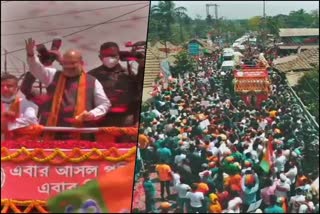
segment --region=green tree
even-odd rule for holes
[[[174,61],[175,66],[171,67],[171,72],[173,77],[177,78],[179,74],[182,75],[186,72],[194,72],[195,70],[195,62],[193,58],[184,50],[185,51],[182,51],[175,56],[175,63]]]
[[[319,123],[319,68],[316,68],[316,69],[312,71],[307,73],[298,81],[298,85],[294,88],[297,93],[297,94],[302,100],[312,115],[315,116],[317,122]]]
[[[308,23],[307,26],[311,26],[310,25],[312,22],[312,18],[311,14],[306,13],[304,9],[301,9],[297,11],[291,11],[289,14],[287,22],[289,28],[297,28],[306,27],[306,23]]]
[[[266,28],[267,32],[272,34],[276,36],[280,35],[279,34],[279,24],[278,20],[272,17],[266,17]]]
[[[311,11],[312,22],[311,27],[315,28],[319,28],[319,9]]]
[[[171,41],[170,36],[171,38],[172,32],[172,26],[176,21],[177,17],[181,18],[183,15],[187,15],[185,13],[187,10],[183,7],[179,7],[175,8],[175,5],[173,1],[161,1],[156,5],[152,6],[151,10],[151,14],[153,14],[153,17],[156,17],[159,24],[161,26],[159,30],[162,30],[161,35],[160,37],[166,41]]]
[[[258,31],[260,29],[262,22],[262,18],[259,16],[255,16],[251,18],[248,21],[249,29],[253,31]]]

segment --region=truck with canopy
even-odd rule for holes
[[[262,102],[267,99],[270,92],[270,82],[267,69],[266,67],[261,67],[255,66],[257,67],[243,67],[242,69],[234,71],[234,76],[235,80],[234,88],[235,92],[239,94],[243,100],[248,106],[252,106],[258,108],[260,108]]]

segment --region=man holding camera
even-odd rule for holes
[[[97,125],[105,127],[112,126],[122,127],[135,125],[134,123],[138,122],[135,114],[140,108],[140,102],[136,102],[137,95],[141,99],[139,95],[136,91],[138,87],[136,79],[140,76],[139,71],[141,74],[140,64],[137,59],[137,62],[131,61],[132,63],[127,63],[127,68],[121,67],[120,60],[128,62],[126,58],[122,56],[118,45],[113,42],[107,42],[101,45],[99,57],[103,64],[100,66],[88,72],[90,74],[99,80],[103,86],[105,92],[110,99],[112,104],[112,107],[109,113],[102,119],[101,119]],[[134,64],[138,66],[131,66]],[[131,68],[135,67],[135,69]]]
[[[43,107],[46,111],[42,112],[40,123],[49,126],[77,127],[90,126],[90,122],[97,120],[104,116],[108,111],[111,105],[109,100],[106,95],[100,82],[95,78],[88,74],[84,71],[82,55],[79,51],[71,50],[65,52],[61,59],[61,64],[64,70],[60,71],[54,68],[45,67],[35,55],[35,41],[31,38],[26,41],[27,60],[31,73],[44,84],[47,90],[48,99],[44,100]],[[58,139],[70,139],[70,136],[63,133],[56,133],[55,138]],[[54,138],[50,133],[46,133],[45,138],[47,140]],[[74,139],[78,139],[81,137],[75,134],[71,136]]]

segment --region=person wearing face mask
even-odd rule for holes
[[[35,104],[31,102],[24,98],[22,98],[17,95],[18,89],[18,78],[13,75],[8,74],[4,74],[1,78],[1,140],[16,139],[19,137],[18,130],[31,125],[38,124],[37,116],[38,108]]]
[[[61,59],[62,71],[56,70],[58,69],[46,67],[40,62],[38,57],[34,55],[35,41],[30,37],[26,42],[27,61],[31,72],[47,89],[47,98],[43,102],[43,107],[46,111],[41,111],[41,117],[40,124],[47,126],[70,127],[76,127],[93,126],[90,122],[98,120],[107,113],[111,105],[109,100],[105,93],[101,84],[97,79],[88,74],[84,71],[82,55],[78,50],[69,50],[64,53]],[[56,133],[54,135],[50,133],[45,133],[44,138],[46,140],[57,139],[61,140],[70,139],[81,139],[85,138],[85,135],[76,134]]]
[[[93,76],[100,81],[103,86],[105,92],[110,99],[112,106],[109,113],[105,117],[98,121],[97,125],[104,127],[112,126],[123,127],[133,125],[132,123],[128,122],[128,116],[130,116],[129,106],[130,106],[132,100],[136,95],[133,94],[132,85],[130,79],[132,75],[130,69],[123,67],[120,63],[120,51],[119,47],[116,43],[112,42],[107,42],[101,45],[99,57],[102,62],[102,65],[89,71],[88,73]]]

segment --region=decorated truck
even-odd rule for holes
[[[236,93],[240,95],[242,99],[246,104],[246,105],[251,106],[256,108],[260,108],[262,102],[267,99],[270,93],[270,82],[267,67],[261,66],[249,67],[245,66],[238,70],[234,70],[234,79],[235,77],[234,85],[234,89]]]

